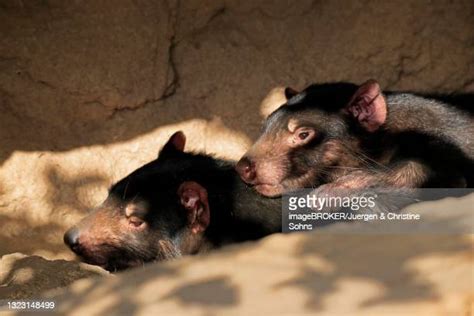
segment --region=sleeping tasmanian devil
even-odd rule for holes
[[[412,94],[382,92],[377,81],[370,80],[359,86],[349,83],[339,83],[311,85],[300,93],[288,87],[285,91],[287,102],[270,114],[264,123],[263,131],[258,140],[237,164],[237,169],[243,180],[265,196],[275,196],[304,187],[318,187],[322,189],[359,189],[375,187],[408,188],[439,187],[473,187],[474,131],[474,120],[468,113],[444,103]]]
[[[75,226],[67,231],[64,237],[65,243],[86,262],[101,266],[110,271],[115,271],[153,261],[169,259],[189,254],[195,254],[227,244],[257,239],[272,233],[281,232],[281,205],[279,199],[269,199],[262,197],[244,184],[236,173],[232,163],[203,155],[183,152],[186,138],[182,132],[177,132],[169,140],[160,153],[157,159],[138,169],[112,186],[106,200],[96,209]]]

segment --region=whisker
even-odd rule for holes
[[[364,168],[358,167],[341,166],[328,166],[326,168],[338,169],[357,170],[364,170]]]
[[[139,191],[132,199],[130,203],[133,203],[138,196],[139,195]]]
[[[124,200],[126,195],[129,183],[129,181],[128,179],[124,190],[124,192],[122,198],[122,200]]]
[[[375,166],[374,165],[379,167],[388,171],[392,171],[391,170],[388,166],[384,165],[377,161],[373,159],[361,151],[355,151],[346,144],[343,143],[343,146],[347,149],[348,153],[352,155],[355,158],[365,163],[366,163],[367,167],[371,168]]]

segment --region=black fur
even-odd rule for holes
[[[269,199],[259,195],[241,182],[233,167],[233,163],[200,154],[185,153],[170,147],[164,148],[157,159],[141,167],[112,186],[105,202],[73,228],[66,233],[65,242],[86,262],[102,266],[111,271],[121,270],[148,262],[171,259],[183,255],[179,249],[188,225],[187,212],[182,205],[177,192],[180,185],[186,181],[195,181],[207,190],[210,210],[210,223],[205,232],[206,249],[219,247],[227,244],[257,239],[273,233],[281,232],[281,199]],[[126,207],[131,204],[139,205],[139,209],[133,212],[147,223],[146,230],[134,230],[120,225],[126,220]],[[70,233],[88,235],[89,244],[74,244],[68,240]]]
[[[366,155],[376,160],[389,150],[395,151],[387,167],[395,166],[399,161],[414,160],[429,166],[430,174],[422,187],[448,187],[461,185],[459,179],[469,187],[474,186],[473,178],[474,170],[474,142],[473,138],[474,128],[474,121],[471,113],[474,99],[473,95],[468,94],[456,95],[427,94],[421,95],[388,91],[384,92],[388,109],[388,120],[376,133],[369,133],[362,129],[354,119],[343,111],[358,88],[355,84],[343,82],[338,83],[314,84],[289,99],[287,103],[271,114],[264,123],[262,133],[268,135],[276,135],[279,130],[286,129],[289,119],[296,118],[302,125],[316,127],[319,136],[306,146],[289,153],[291,164],[290,176],[297,176],[306,169],[318,167],[320,154],[319,149],[321,144],[330,139],[340,139],[347,141],[354,139],[360,141],[360,149],[354,156]],[[335,179],[325,179],[322,175],[322,179],[318,179],[311,185],[319,185]],[[376,163],[370,167],[375,170],[379,167]]]

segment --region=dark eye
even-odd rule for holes
[[[137,228],[143,225],[144,223],[144,221],[138,217],[136,216],[132,216],[128,218],[129,224],[129,225],[135,228]]]
[[[298,136],[301,140],[305,140],[309,135],[309,132],[300,132],[298,135]]]

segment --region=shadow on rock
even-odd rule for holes
[[[56,260],[52,261],[36,256],[28,256],[18,253],[13,254],[4,255],[0,261],[0,299],[16,299],[35,298],[42,294],[46,291],[66,286],[75,281],[82,278],[107,274],[105,271],[100,268],[74,262],[62,260]]]

